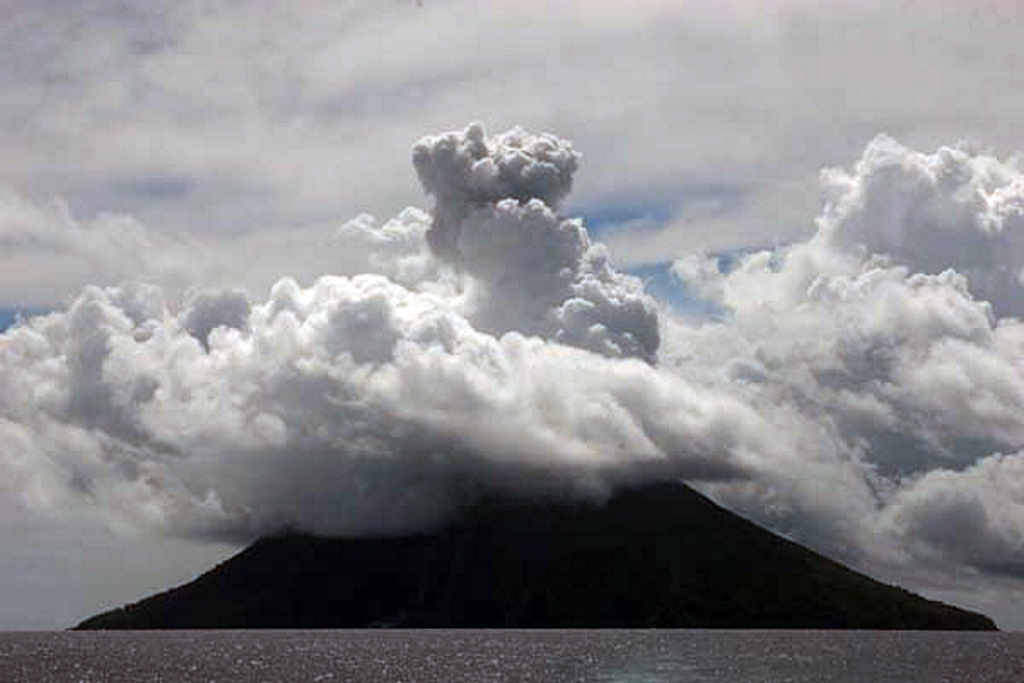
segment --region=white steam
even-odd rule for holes
[[[467,316],[480,329],[498,334],[515,330],[614,356],[635,356],[653,360],[659,344],[657,313],[653,301],[644,295],[640,281],[613,270],[603,245],[592,245],[580,220],[564,220],[556,214],[558,202],[569,193],[579,157],[570,144],[550,135],[531,135],[517,128],[489,140],[478,123],[461,132],[426,138],[415,145],[412,159],[425,190],[436,197],[434,220],[426,238],[437,257],[470,275]]]
[[[603,246],[592,243],[582,222],[558,215],[580,159],[567,141],[517,130],[491,138],[476,126],[418,142],[412,156],[425,190],[437,201],[432,215],[412,209],[381,225],[363,215],[331,233],[337,248],[357,244],[376,273],[322,277],[306,287],[284,277],[257,301],[235,289],[200,289],[173,296],[156,286],[87,287],[65,311],[31,319],[0,336],[0,468],[35,505],[104,513],[113,523],[193,536],[246,538],[285,526],[330,533],[382,532],[431,524],[486,489],[529,495],[602,494],[621,481],[657,477],[693,480],[731,506],[835,553],[866,562],[1019,573],[1024,567],[1024,328],[1019,320],[1024,257],[1024,175],[1015,164],[954,147],[923,155],[882,136],[871,143],[853,169],[822,174],[827,200],[813,238],[784,248],[736,256],[682,255],[672,268],[685,294],[705,302],[714,315],[695,324],[660,311],[637,279],[615,271]]]

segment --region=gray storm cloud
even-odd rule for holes
[[[783,248],[723,258],[698,253],[681,255],[672,268],[685,296],[704,301],[715,314],[697,321],[676,319],[644,293],[641,281],[617,271],[603,246],[592,242],[582,221],[558,214],[581,158],[567,141],[517,130],[491,137],[476,124],[463,131],[422,139],[412,157],[425,191],[436,200],[432,214],[411,208],[384,224],[362,215],[331,233],[336,250],[357,244],[375,273],[324,276],[307,286],[283,277],[260,299],[234,289],[194,289],[174,297],[158,286],[88,287],[63,311],[30,319],[0,336],[0,454],[7,482],[34,505],[104,516],[112,523],[190,536],[245,539],[286,525],[330,534],[380,532],[423,526],[452,513],[484,489],[527,495],[602,495],[623,480],[652,477],[686,478],[750,516],[844,557],[896,566],[961,567],[1011,573],[1024,567],[1024,327],[1015,316],[1021,299],[1023,175],[1015,163],[953,147],[926,155],[878,137],[850,169],[823,172],[826,201],[812,238]]]

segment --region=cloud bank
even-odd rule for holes
[[[112,511],[118,523],[151,525],[174,533],[247,537],[287,525],[334,533],[385,530],[424,524],[462,502],[479,486],[533,489],[529,471],[555,489],[592,477],[585,487],[601,486],[600,470],[633,460],[657,460],[678,450],[681,470],[730,471],[727,454],[715,463],[713,437],[675,424],[668,414],[689,405],[687,421],[724,432],[732,418],[704,407],[689,387],[672,388],[651,366],[659,342],[656,307],[637,280],[613,270],[603,249],[590,243],[580,221],[560,218],[551,204],[568,191],[577,156],[563,140],[516,131],[492,138],[475,125],[460,133],[421,141],[413,152],[416,166],[439,205],[432,219],[413,209],[381,226],[365,215],[341,227],[333,238],[368,247],[369,261],[386,275],[325,276],[306,289],[289,278],[278,281],[263,302],[250,302],[240,290],[194,290],[173,299],[157,286],[88,287],[65,311],[31,320],[0,338],[3,405],[0,430],[11,447],[7,460],[27,490],[41,501],[79,499]],[[454,236],[441,240],[430,237],[446,230]],[[565,383],[579,373],[593,378]]]
[[[871,551],[1003,568],[1018,566],[1022,558],[1020,500],[1011,482],[1024,459],[1024,326],[1015,315],[1020,311],[1024,178],[1018,164],[951,146],[923,155],[882,135],[871,142],[851,170],[826,170],[821,177],[826,200],[814,237],[783,249],[748,254],[725,267],[719,259],[694,253],[676,262],[674,271],[686,290],[716,306],[720,320],[697,327],[676,326],[673,332],[683,374],[710,374],[709,381],[749,396],[762,412],[784,404],[829,430],[839,443],[833,467],[859,468],[865,486],[861,524]],[[772,493],[786,503],[815,495],[822,484],[796,471]],[[796,527],[820,517],[801,505],[784,513]]]
[[[624,480],[684,478],[752,517],[841,557],[876,566],[1020,574],[1024,557],[1024,325],[1019,321],[1024,253],[1024,175],[1018,164],[959,146],[919,153],[883,136],[873,140],[852,167],[822,173],[825,202],[812,237],[779,249],[722,257],[701,253],[682,254],[672,267],[682,292],[714,313],[698,321],[677,319],[644,293],[641,281],[616,270],[605,247],[592,241],[582,221],[559,213],[581,158],[568,141],[516,129],[491,137],[477,123],[462,131],[421,139],[412,158],[433,210],[410,209],[382,225],[365,215],[329,232],[330,245],[359,251],[374,273],[323,276],[306,285],[285,276],[262,298],[232,287],[178,288],[162,283],[85,288],[65,310],[29,319],[0,337],[0,462],[7,484],[35,506],[101,515],[112,524],[192,537],[242,540],[286,526],[324,533],[380,533],[434,524],[487,490],[519,495],[603,496]]]

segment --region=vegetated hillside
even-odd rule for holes
[[[683,484],[659,484],[622,491],[604,505],[499,503],[478,506],[457,521],[433,532],[383,538],[331,539],[292,534],[263,539],[188,584],[84,621],[79,629],[443,627],[655,627],[931,629],[995,629],[990,619],[877,582],[724,510]]]

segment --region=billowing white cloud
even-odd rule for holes
[[[996,454],[983,458],[961,472],[944,469],[928,472],[901,489],[884,511],[883,522],[910,551],[926,558],[963,563],[989,573],[1021,577],[1024,567],[1024,453]]]
[[[580,156],[569,143],[550,135],[531,135],[518,128],[489,139],[479,123],[460,132],[425,138],[415,145],[412,159],[426,191],[436,197],[433,223],[426,236],[438,258],[469,274],[469,319],[482,329],[499,333],[512,330],[540,335],[608,355],[631,355],[653,360],[660,342],[656,309],[637,279],[614,271],[604,246],[592,244],[580,220],[562,219],[555,211],[560,201],[569,193]]]
[[[591,244],[580,221],[561,219],[547,203],[567,192],[576,159],[567,142],[517,131],[490,139],[475,125],[464,132],[422,141],[415,150],[420,169],[449,140],[474,139],[484,146],[482,177],[492,156],[507,178],[470,199],[472,206],[445,228],[413,209],[382,225],[362,216],[337,230],[334,238],[369,245],[368,263],[391,275],[323,276],[307,288],[285,277],[261,301],[237,290],[192,290],[176,299],[157,286],[88,287],[65,311],[31,319],[0,338],[0,430],[18,452],[8,463],[43,505],[56,496],[95,504],[117,520],[184,534],[246,537],[285,525],[330,532],[374,531],[427,524],[481,488],[600,490],[637,466],[700,479],[734,476],[767,449],[760,418],[740,402],[665,376],[652,366],[659,342],[657,311],[637,280],[615,272],[602,248]],[[428,235],[439,228],[459,231],[449,250],[437,247]],[[567,165],[552,182],[541,167],[552,157]],[[442,201],[455,202],[434,175],[426,184]]]
[[[755,412],[779,449],[761,449],[758,474],[716,489],[750,514],[838,552],[907,547],[920,525],[895,521],[893,495],[937,467],[955,478],[995,451],[1016,458],[1019,333],[1010,316],[1020,316],[1019,163],[963,146],[923,154],[880,139],[858,164],[823,178],[827,205],[815,227],[820,167],[848,162],[881,129],[922,151],[956,139],[981,139],[1003,154],[1019,148],[1024,89],[1019,87],[1024,6],[1018,3],[773,2],[644,3],[433,0],[426,2],[247,3],[11,0],[0,26],[3,92],[0,191],[0,306],[68,309],[86,285],[119,286],[109,297],[144,335],[174,326],[186,346],[228,334],[251,337],[252,320],[283,273],[307,291],[320,275],[373,272],[435,303],[489,339],[516,332],[547,349],[597,350],[611,368],[619,355],[645,359],[660,377],[680,376],[704,401],[736,402]],[[425,244],[435,216],[414,208],[379,224],[365,214],[340,227],[337,220],[365,210],[388,217],[421,197],[407,160],[408,143],[424,133],[462,124],[466,117],[568,133],[587,156],[583,171],[572,177],[573,152],[559,139],[526,154],[542,173],[531,180],[515,169],[519,153],[479,132],[487,151],[437,179],[480,219],[456,222],[464,260],[438,258]],[[707,300],[715,325],[655,316],[633,281],[610,270],[596,234],[621,266],[674,260],[687,294]],[[9,479],[6,485],[57,504],[32,450],[0,449],[37,483]],[[738,265],[735,252],[717,261],[710,253],[796,243]],[[37,443],[27,426],[6,416],[11,437]],[[913,557],[969,557],[914,544]],[[235,312],[227,329],[211,327],[230,300]],[[460,175],[482,159],[491,180]],[[593,216],[589,234],[560,214]],[[652,424],[634,410],[639,430]],[[545,136],[525,136],[528,150]],[[68,363],[58,355],[38,367]],[[53,467],[58,485],[69,469]]]
[[[526,495],[602,495],[621,482],[649,478],[685,478],[744,513],[839,556],[901,575],[969,568],[994,575],[1018,573],[1024,559],[1024,509],[1015,488],[1024,460],[1024,325],[1012,314],[1020,245],[1021,174],[1014,163],[955,147],[925,155],[879,137],[850,170],[825,172],[826,203],[812,237],[784,248],[723,257],[685,254],[672,267],[686,295],[706,302],[709,318],[680,320],[654,305],[637,280],[615,271],[603,246],[592,242],[582,221],[558,213],[580,158],[563,139],[516,130],[490,138],[477,126],[418,142],[413,160],[437,206],[432,214],[412,209],[381,225],[365,214],[331,231],[330,244],[358,245],[366,272],[352,276],[325,275],[306,285],[286,276],[264,293],[220,287],[183,289],[131,283],[115,287],[87,287],[65,310],[30,319],[0,337],[0,458],[6,477],[29,504],[102,516],[112,524],[201,538],[244,539],[287,525],[327,533],[377,533],[431,524],[486,490]],[[932,246],[949,239],[971,247],[948,251]]]
[[[425,191],[437,198],[433,226],[428,235],[429,244],[441,257],[456,259],[460,251],[458,245],[464,220],[477,210],[491,206],[503,199],[512,199],[524,203],[536,198],[553,209],[571,191],[573,175],[577,169],[580,156],[569,143],[550,135],[531,135],[518,128],[488,139],[481,123],[473,123],[461,133],[453,132],[420,140],[414,147],[412,160]]]
[[[1024,287],[1021,280],[1024,269],[1024,173],[1014,158],[1005,162],[987,154],[972,154],[964,147],[943,147],[932,155],[913,151],[886,136],[875,137],[851,172],[832,168],[821,175],[828,204],[818,223],[825,236],[851,248],[861,249],[864,253],[885,255],[914,272],[938,273],[951,268],[968,278],[972,293],[996,306],[997,314],[1020,316],[1024,311]]]
[[[1018,568],[1024,556],[1015,538],[1024,532],[1024,520],[1006,489],[1020,455],[990,455],[1017,451],[1024,443],[1024,327],[1016,317],[1023,292],[1015,274],[1022,258],[1024,176],[1014,163],[952,147],[924,155],[882,136],[873,141],[850,171],[830,170],[822,174],[827,200],[814,237],[786,248],[741,256],[730,263],[694,253],[678,260],[672,269],[688,294],[706,299],[720,311],[717,320],[700,326],[676,325],[667,341],[679,370],[685,375],[729,386],[766,412],[779,405],[793,406],[801,416],[827,426],[863,470],[858,475],[873,492],[863,529],[875,539],[859,551],[898,560],[897,556]],[[821,486],[815,479],[795,473],[780,487],[776,476],[772,491],[783,500],[800,501],[787,514],[796,529],[821,516],[806,491]],[[761,496],[764,491],[721,488],[721,494],[755,513],[760,502],[743,502],[744,496]],[[998,485],[996,471],[1004,472],[1008,481]]]

